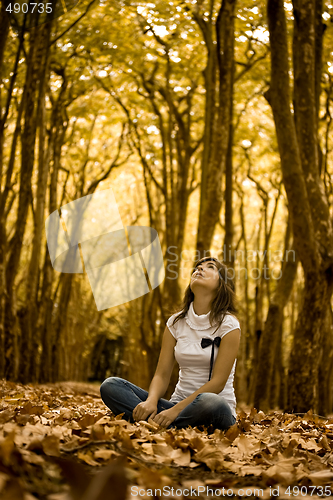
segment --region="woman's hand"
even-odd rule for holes
[[[153,422],[154,422],[164,427],[168,427],[177,417],[179,414],[181,410],[177,409],[175,405],[174,407],[170,408],[171,409],[164,410],[156,415],[153,419],[152,417]]]
[[[152,418],[156,415],[157,411],[157,403],[152,402],[152,401],[147,400],[138,404],[134,409],[132,413],[133,419],[137,421],[141,420],[145,420],[149,415]]]

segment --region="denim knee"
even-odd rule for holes
[[[205,413],[224,414],[228,415],[232,415],[230,407],[227,402],[224,398],[214,393],[200,393],[194,401],[199,405],[200,410]]]
[[[220,406],[222,402],[222,404],[227,404],[225,400],[220,396],[214,393],[204,392],[206,393],[200,393],[196,398],[194,401],[200,402],[200,406],[204,408],[208,408],[215,407],[216,405]]]
[[[122,384],[124,379],[123,379],[119,377],[110,377],[106,379],[105,379],[101,385],[100,388],[100,392],[101,396],[106,393],[110,393],[110,391],[117,386],[121,385]]]

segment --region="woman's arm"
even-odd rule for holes
[[[211,380],[207,382],[191,395],[178,403],[170,409],[159,413],[154,419],[155,422],[164,426],[168,426],[188,404],[189,404],[200,394],[204,392],[220,393],[223,389],[228,379],[238,351],[240,340],[240,329],[238,328],[229,332],[222,338],[214,366]]]
[[[157,412],[157,402],[165,393],[169,384],[175,360],[174,355],[174,348],[176,344],[176,340],[166,326],[163,336],[160,354],[154,376],[149,387],[147,400],[138,404],[136,408],[133,411],[133,418],[136,420],[141,420],[146,419],[150,414],[153,419]]]

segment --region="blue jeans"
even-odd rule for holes
[[[217,394],[208,392],[199,394],[194,400],[181,411],[176,419],[170,424],[168,428],[184,428],[188,426],[211,425],[215,428],[225,430],[232,426],[236,421],[226,400]],[[123,413],[126,420],[133,422],[132,413],[134,409],[138,404],[147,399],[148,392],[124,379],[117,377],[109,377],[101,384],[100,391],[102,400],[111,411],[116,415]],[[157,413],[172,407],[176,404],[160,397],[157,406]]]

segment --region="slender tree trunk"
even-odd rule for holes
[[[29,206],[31,199],[31,180],[34,162],[34,150],[36,134],[36,107],[35,105],[39,74],[39,66],[42,56],[43,51],[42,38],[42,31],[38,28],[30,30],[30,43],[24,92],[25,96],[24,103],[24,125],[22,135],[22,139],[19,201],[14,235],[9,244],[9,255],[6,270],[6,279],[7,289],[5,326],[6,336],[5,340],[6,360],[6,377],[12,377],[15,370],[14,365],[14,357],[13,347],[16,343],[15,332],[15,318],[16,312],[14,308],[15,301],[14,282],[18,269]],[[21,340],[25,341],[24,334]],[[26,377],[28,378],[28,373],[25,372]],[[19,375],[23,376],[22,370]]]
[[[275,291],[270,303],[268,313],[260,340],[259,349],[258,364],[254,397],[254,406],[266,412],[269,408],[270,388],[274,376],[275,356],[278,346],[279,332],[282,324],[284,308],[289,300],[297,270],[298,259],[296,258],[291,260],[285,261],[282,270],[282,276],[279,280]]]
[[[225,192],[224,196],[225,202],[225,234],[223,246],[223,261],[229,268],[233,268],[234,264],[234,257],[233,238],[234,234],[233,223],[233,170],[232,153],[233,137],[232,114],[232,104],[231,102],[230,110],[231,114],[230,125],[230,130],[226,162],[225,183]]]
[[[27,299],[23,313],[24,319],[21,323],[23,330],[20,350],[24,353],[20,361],[20,381],[36,380],[36,374],[31,374],[31,363],[38,358],[39,347],[35,345],[37,351],[33,353],[33,332],[37,322],[37,283],[39,267],[39,257],[42,227],[44,216],[44,202],[40,199],[45,196],[46,178],[45,165],[42,156],[44,156],[44,120],[43,115],[44,111],[45,79],[47,75],[47,69],[49,38],[51,27],[49,22],[38,29],[35,42],[37,44],[36,51],[33,56],[33,72],[29,84],[33,90],[30,96],[27,88],[27,103],[25,111],[25,124],[22,136],[22,155],[20,193],[18,215],[15,234],[11,243],[11,249],[7,271],[9,292],[13,295],[14,291],[14,281],[20,257],[29,205],[32,201],[31,179],[34,163],[34,154],[38,114],[40,119],[39,126],[39,154],[40,158],[37,194],[37,205],[35,213],[35,230],[33,243],[32,256],[28,272]]]
[[[5,1],[4,3],[2,0],[0,8],[0,78],[2,78],[2,67],[4,55],[5,46],[7,41],[9,30],[10,24],[9,17],[5,11],[6,7]]]
[[[5,313],[7,297],[6,268],[7,237],[6,230],[6,223],[5,210],[7,198],[9,190],[8,182],[9,172],[11,178],[11,160],[6,175],[6,183],[3,192],[1,188],[2,182],[0,181],[0,377],[4,377],[6,372],[6,367],[5,352],[8,347],[8,341],[6,344],[5,323]],[[6,7],[5,2],[1,2],[0,7],[0,97],[0,101],[3,102],[2,88],[3,76],[3,67],[5,48],[8,39],[10,24],[9,17],[5,11]],[[5,125],[8,114],[8,108],[10,100],[12,96],[12,86],[10,86],[7,97],[6,107],[0,109],[0,180],[3,177],[3,150]],[[17,120],[12,144],[11,155],[12,164],[14,163],[15,153],[19,127],[19,120]],[[21,119],[22,106],[20,106],[18,115]],[[21,43],[19,43],[17,59],[21,50]],[[21,102],[23,104],[23,96]],[[12,82],[15,76],[12,77]]]
[[[280,326],[277,337],[277,347],[275,352],[274,361],[274,366],[272,370],[272,378],[271,382],[269,386],[269,403],[268,407],[271,409],[275,409],[276,407],[283,408],[285,405],[279,406],[281,399],[281,393],[283,389],[283,380],[284,372],[283,374],[282,355],[282,343],[283,321],[284,317],[283,316]]]
[[[236,389],[240,399],[240,401],[247,402],[248,400],[250,381],[249,373],[252,370],[248,367],[250,335],[250,303],[248,285],[248,270],[247,247],[247,239],[245,219],[244,215],[243,194],[240,194],[241,199],[240,208],[240,217],[242,229],[242,234],[239,243],[243,240],[243,248],[242,257],[240,260],[241,266],[244,262],[244,267],[241,268],[240,279],[244,286],[243,295],[244,293],[245,303],[242,309],[242,315],[244,319],[243,327],[240,342],[239,354],[237,363],[236,376]]]
[[[53,325],[51,320],[53,308],[52,285],[54,277],[54,271],[51,262],[47,246],[46,244],[43,271],[43,279],[40,297],[38,304],[39,314],[37,325],[38,335],[41,340],[42,346],[41,362],[40,381],[45,382],[52,380],[52,354],[55,343]],[[58,180],[60,165],[61,151],[65,138],[68,123],[63,115],[63,110],[65,107],[64,96],[65,98],[68,81],[63,74],[63,82],[59,97],[52,112],[50,137],[48,149],[51,151],[51,169],[49,191],[49,214],[53,213],[58,207],[57,196],[58,198]]]
[[[44,36],[45,50],[40,70],[39,91],[37,112],[38,120],[38,129],[39,133],[38,140],[38,176],[37,191],[34,222],[34,232],[32,244],[32,249],[27,278],[26,297],[26,310],[25,319],[26,330],[24,333],[27,343],[26,356],[31,358],[27,362],[29,374],[29,380],[36,383],[39,379],[41,342],[39,336],[39,330],[35,328],[38,321],[38,305],[39,269],[41,249],[44,225],[44,214],[48,172],[49,160],[47,156],[50,152],[50,148],[45,149],[46,118],[45,101],[45,91],[49,73],[48,67],[49,63],[49,45],[51,29],[51,23],[47,23],[44,27]]]
[[[216,116],[216,101],[217,61],[216,45],[214,43],[212,21],[208,22],[203,19],[199,16],[195,14],[195,19],[202,31],[206,45],[207,51],[207,64],[204,72],[206,93],[205,94],[205,121],[203,141],[203,150],[201,164],[201,182],[200,197],[199,216],[197,240],[197,254],[198,259],[205,256],[205,237],[203,229],[203,223],[207,208],[207,184],[209,173],[209,167],[212,161],[213,154],[216,144],[214,135]]]
[[[331,375],[333,364],[333,333],[332,310],[330,304],[326,310],[325,320],[323,326],[323,341],[321,347],[320,354],[319,377],[319,408],[318,410],[320,415],[329,415],[332,411],[331,400],[332,385],[330,383]]]
[[[205,153],[202,174],[201,196],[202,208],[200,206],[197,242],[197,250],[198,256],[204,256],[210,249],[215,227],[219,219],[222,202],[222,175],[226,170],[231,120],[231,110],[233,87],[234,55],[234,22],[235,0],[223,0],[216,23],[216,42],[219,92],[218,97],[218,110],[211,131],[212,135],[211,142],[214,137],[214,146],[210,157]],[[215,108],[207,108],[208,118],[206,118],[206,125],[213,115]],[[207,68],[213,67],[214,59],[212,54],[212,60]],[[215,106],[212,98],[206,105]],[[206,136],[206,143],[208,148],[209,141]]]

